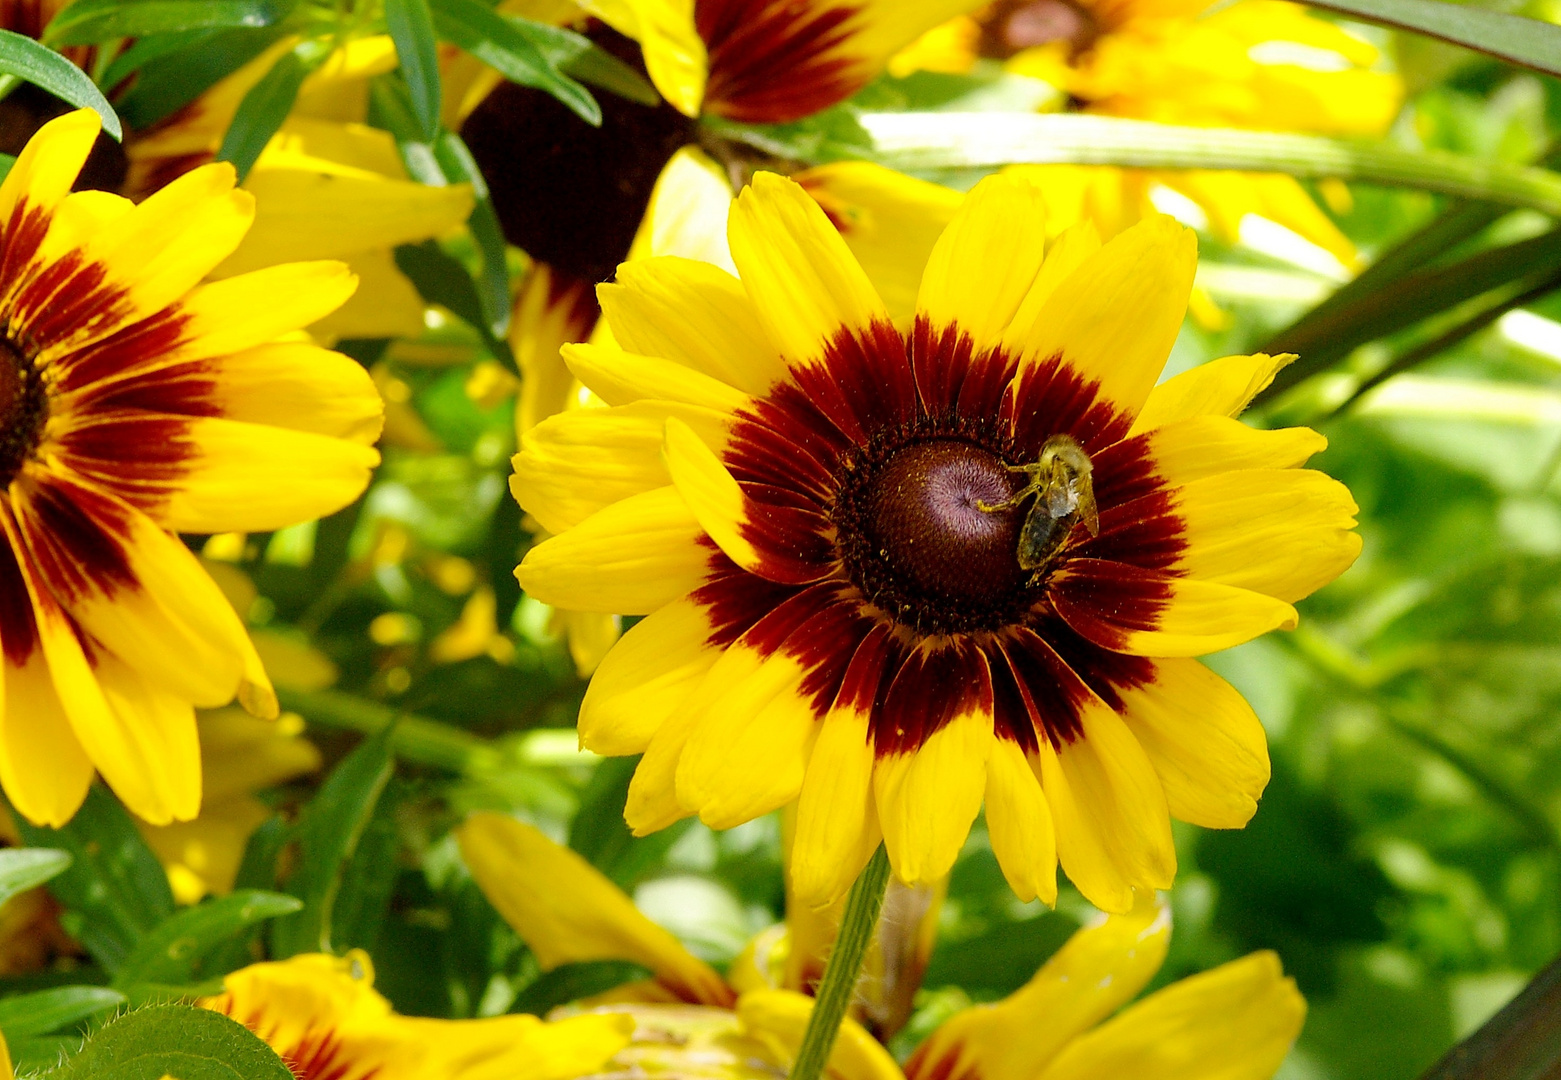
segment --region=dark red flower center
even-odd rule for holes
[[[31,359],[4,338],[0,338],[0,488],[6,487],[38,444],[48,413],[47,395],[40,375]]]
[[[1019,588],[1025,578],[1015,558],[1020,519],[1018,510],[988,511],[980,508],[1002,503],[1012,495],[1011,475],[998,457],[983,449],[964,442],[939,440],[909,446],[899,451],[882,467],[870,496],[868,532],[891,568],[910,579],[926,594],[956,601],[990,603]]]
[[[1006,59],[1024,50],[1058,41],[1067,42],[1071,55],[1088,49],[1100,35],[1100,28],[1091,12],[1077,4],[1062,0],[1007,0],[998,4],[990,15],[983,20],[980,47],[981,55],[996,59]]]

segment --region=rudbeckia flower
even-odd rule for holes
[[[1239,693],[1191,658],[1297,624],[1293,603],[1339,575],[1360,551],[1349,492],[1325,475],[1296,468],[1326,443],[1311,430],[1254,431],[1232,420],[1284,360],[1230,357],[1154,386],[1183,319],[1197,256],[1192,232],[1163,217],[1142,222],[1103,246],[1087,223],[1047,245],[1042,191],[1019,176],[989,177],[968,197],[926,264],[913,327],[902,333],[819,206],[790,181],[761,172],[732,207],[728,238],[739,278],[692,260],[652,259],[626,264],[600,294],[617,346],[566,349],[573,371],[610,407],[567,413],[538,428],[515,460],[514,493],[553,537],[529,551],[516,575],[537,599],[573,609],[646,614],[597,669],[578,718],[582,744],[603,755],[642,753],[625,814],[639,834],[693,813],[723,829],[799,800],[793,867],[798,895],[817,906],[843,894],[882,839],[901,881],[933,882],[948,872],[984,800],[994,852],[1019,896],[1054,898],[1056,861],[1097,907],[1126,911],[1134,889],[1168,887],[1176,869],[1169,816],[1216,828],[1244,825],[1269,777],[1264,731]]]
[[[1224,6],[1191,0],[1001,0],[974,16],[962,16],[934,30],[891,61],[890,71],[902,75],[919,68],[947,71],[968,70],[979,56],[1002,61],[1013,72],[1046,80],[1067,97],[1067,107],[1090,113],[1181,124],[1348,135],[1381,135],[1397,113],[1404,89],[1396,76],[1372,69],[1379,52],[1370,44],[1281,0],[1248,0]],[[1054,234],[1075,221],[1091,219],[1108,237],[1154,211],[1154,188],[1167,187],[1201,206],[1217,236],[1235,241],[1243,218],[1254,213],[1283,225],[1351,265],[1354,247],[1292,177],[1223,172],[1120,170],[1109,166],[1022,166],[1046,184]]]
[[[942,1024],[912,1055],[903,1074],[880,1044],[852,1019],[844,1022],[827,1074],[841,1080],[1114,1080],[1124,1076],[1171,1080],[1269,1080],[1301,1030],[1306,1004],[1271,952],[1260,952],[1170,985],[1131,1005],[1165,960],[1171,929],[1170,910],[1162,898],[1138,893],[1128,913],[1106,917],[1076,932],[1024,987],[1000,1002],[966,1008]],[[474,814],[457,834],[464,860],[483,892],[530,947],[544,970],[562,963],[598,959],[627,959],[650,968],[655,978],[561,1010],[555,1015],[631,1017],[635,1033],[603,1072],[642,1070],[704,1076],[748,1076],[755,1061],[780,1072],[790,1068],[811,1010],[811,998],[763,977],[747,953],[734,963],[731,987],[634,908],[628,898],[577,855],[552,843],[536,830],[500,814]],[[857,989],[870,991],[875,979],[867,977]]]
[[[393,1012],[388,1001],[373,989],[373,970],[368,955],[356,950],[343,958],[308,953],[283,961],[252,965],[225,976],[223,993],[197,1002],[244,1024],[276,1051],[301,1080],[567,1080],[594,1072],[627,1042],[631,1024],[621,1016],[588,1016],[547,1023],[525,1014],[464,1021],[406,1017]]]
[[[275,715],[276,698],[240,619],[176,532],[265,531],[323,516],[359,496],[375,464],[381,404],[362,367],[293,334],[343,303],[355,285],[344,265],[327,262],[284,265],[206,285],[197,283],[242,240],[254,208],[226,164],[197,169],[136,206],[115,194],[69,191],[100,127],[95,113],[82,110],[47,123],[30,142],[0,187],[0,298],[7,330],[0,358],[0,532],[0,644],[5,651],[0,781],[13,807],[35,822],[59,825],[77,809],[96,769],[136,815],[153,824],[194,817],[200,805],[201,773],[194,707],[222,706],[235,697],[252,713]]]

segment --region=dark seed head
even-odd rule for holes
[[[998,59],[1006,59],[1024,50],[1058,41],[1066,42],[1072,55],[1091,47],[1101,30],[1091,12],[1078,4],[1062,0],[1003,0],[983,22],[980,49],[982,56]]]
[[[878,471],[867,509],[867,532],[891,571],[908,579],[920,593],[958,603],[993,604],[1022,590],[1025,577],[1015,557],[1023,507],[990,512],[979,507],[1005,502],[1014,491],[1014,479],[996,455],[968,443],[942,440],[914,444],[896,452]]]

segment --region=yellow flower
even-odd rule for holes
[[[1170,935],[1169,911],[1162,900],[1142,895],[1134,909],[1078,931],[1042,968],[1028,984],[1000,1003],[976,1006],[951,1017],[920,1046],[905,1067],[908,1080],[1114,1080],[1128,1076],[1166,1080],[1268,1080],[1278,1068],[1301,1029],[1307,1007],[1292,980],[1283,976],[1277,956],[1261,951],[1165,987],[1111,1016],[1140,992],[1163,963]]]
[[[1396,115],[1404,90],[1396,76],[1371,70],[1379,55],[1372,45],[1281,0],[1247,0],[1219,8],[1203,0],[999,0],[974,18],[964,16],[929,33],[891,62],[891,71],[903,75],[919,67],[945,71],[968,70],[979,55],[1004,61],[1010,70],[1050,82],[1080,111],[1182,124],[1359,135],[1381,134]],[[1255,213],[1284,225],[1350,265],[1354,248],[1295,180],[1282,176],[1190,171],[1130,171],[1105,166],[1022,166],[1046,185],[1054,235],[1079,220],[1091,220],[1108,237],[1155,211],[1151,197],[1157,185],[1170,188],[1199,204],[1217,236],[1236,240],[1243,217]]]
[[[939,1027],[913,1055],[904,1074],[911,1080],[1116,1080],[1121,1077],[1153,1077],[1159,1080],[1267,1080],[1276,1070],[1302,1026],[1306,1005],[1272,953],[1260,952],[1164,988],[1108,1019],[1142,990],[1164,961],[1171,928],[1169,908],[1152,894],[1139,894],[1127,914],[1107,917],[1075,933],[1026,985],[1003,1002],[962,1010]],[[554,844],[535,829],[502,815],[479,812],[456,832],[464,860],[486,896],[529,945],[543,969],[592,959],[627,959],[652,970],[653,982],[627,987],[559,1012],[568,1015],[627,1015],[635,1021],[634,1037],[602,1072],[659,1072],[730,1079],[789,1069],[813,1004],[809,998],[755,968],[751,951],[734,963],[732,988],[633,907],[628,898],[575,854]],[[900,1080],[902,1074],[878,1042],[848,1019],[830,1060],[829,1073],[839,1080]],[[858,992],[882,977],[868,973]]]
[[[328,513],[358,497],[376,464],[381,405],[365,372],[354,362],[289,335],[340,305],[355,285],[345,266],[327,262],[280,266],[201,286],[199,281],[241,241],[253,214],[253,197],[233,188],[233,171],[223,164],[196,169],[137,206],[114,194],[69,191],[99,129],[96,115],[85,109],[49,122],[31,141],[0,188],[0,302],[7,331],[0,357],[0,532],[4,709],[0,722],[0,782],[15,809],[38,823],[63,824],[81,803],[95,768],[136,814],[153,824],[194,817],[200,805],[201,773],[194,707],[220,707],[235,697],[252,713],[275,715],[276,699],[243,625],[207,573],[174,534],[271,530]]]
[[[401,1017],[372,986],[373,972],[368,956],[356,950],[344,958],[308,953],[285,961],[251,965],[225,977],[223,993],[198,1003],[243,1023],[277,1052],[300,1080],[565,1080],[595,1071],[628,1041],[630,1025],[622,1016],[588,1016],[547,1023],[525,1014],[467,1021]]]
[[[608,655],[589,687],[578,719],[583,745],[603,755],[642,754],[625,815],[639,834],[697,812],[710,827],[727,828],[800,799],[793,862],[797,894],[814,906],[841,896],[882,838],[901,881],[930,884],[948,872],[984,799],[995,854],[1019,896],[1054,898],[1056,860],[1097,907],[1126,911],[1134,888],[1168,887],[1176,869],[1168,816],[1215,828],[1244,825],[1269,777],[1264,731],[1240,694],[1191,658],[1296,624],[1293,602],[1333,579],[1358,555],[1353,502],[1341,484],[1299,466],[1326,443],[1312,430],[1253,431],[1233,420],[1284,359],[1230,357],[1154,386],[1184,316],[1196,259],[1194,235],[1164,217],[1143,222],[1103,246],[1087,223],[1047,245],[1042,191],[1019,176],[983,180],[939,240],[924,271],[913,327],[902,332],[821,209],[791,181],[761,172],[731,209],[730,247],[740,280],[704,263],[666,258],[627,263],[599,293],[617,346],[566,348],[573,372],[608,404],[540,424],[515,460],[517,497],[553,537],[529,551],[517,574],[528,594],[566,608],[646,615]]]
[[[289,117],[256,162],[242,186],[256,196],[255,224],[241,245],[212,272],[221,278],[284,262],[328,258],[345,260],[361,282],[358,291],[345,304],[309,328],[317,338],[414,336],[422,330],[423,303],[410,281],[396,268],[391,251],[395,246],[441,236],[462,225],[470,215],[474,197],[469,185],[427,186],[409,179],[390,133],[365,125],[369,79],[396,67],[396,54],[389,38],[382,35],[349,41],[306,80]],[[125,149],[131,164],[124,192],[137,200],[200,164],[213,161],[242,98],[295,41],[286,40],[215,85],[195,102],[145,131],[128,134]]]

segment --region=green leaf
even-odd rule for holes
[[[141,937],[172,915],[175,905],[163,867],[146,844],[126,809],[100,785],[94,785],[72,821],[60,830],[38,827],[18,819],[18,827],[29,846],[61,848],[72,856],[72,864],[50,882],[50,891],[67,907],[72,924],[69,929],[104,967],[113,972],[134,947]]]
[[[178,52],[208,37],[209,32],[201,30],[195,30],[143,37],[119,53],[98,80],[101,86],[113,89],[121,82],[144,66],[161,57]]]
[[[282,56],[273,66],[245,95],[223,140],[216,158],[233,164],[242,182],[267,144],[286,119],[306,78],[328,55],[328,47],[321,42],[307,41]]]
[[[410,92],[410,100],[418,120],[422,142],[431,142],[438,136],[442,106],[442,92],[437,51],[437,40],[427,0],[386,0],[385,17],[390,34],[395,44],[401,71]]]
[[[67,869],[72,861],[68,852],[52,849],[29,848],[0,849],[0,905],[19,893],[48,881]]]
[[[489,325],[480,295],[465,267],[441,248],[435,241],[430,240],[416,245],[402,245],[395,249],[396,265],[413,283],[426,301],[442,305],[474,328],[492,354],[513,369],[515,365],[513,355],[507,343],[495,335]]]
[[[601,110],[586,88],[561,72],[539,47],[533,24],[523,20],[508,19],[475,0],[434,0],[433,19],[440,36],[475,56],[515,83],[546,91],[594,127],[601,124]]]
[[[81,1051],[44,1075],[50,1080],[162,1080],[165,1076],[183,1080],[294,1080],[293,1074],[270,1047],[243,1025],[219,1013],[190,1005],[166,1004],[137,1009],[111,1021],[86,1042]]]
[[[144,936],[116,972],[114,985],[123,988],[142,983],[184,984],[223,972],[204,971],[202,961],[244,930],[265,920],[299,911],[303,905],[296,897],[255,890],[243,890],[218,899],[213,899],[181,911]]]
[[[1553,269],[1561,255],[1561,230],[1554,230],[1520,242],[1480,252],[1449,266],[1429,268],[1405,275],[1379,289],[1356,296],[1350,301],[1320,310],[1320,314],[1280,333],[1262,348],[1269,353],[1296,353],[1301,358],[1280,372],[1269,392],[1274,395],[1329,367],[1362,344],[1403,329],[1489,291]]]
[[[283,35],[284,27],[275,26],[259,30],[241,29],[194,32],[184,46],[141,61],[138,76],[128,91],[116,100],[122,115],[133,129],[146,128],[196,100],[202,93],[270,48]]]
[[[1412,31],[1496,57],[1546,74],[1561,74],[1561,27],[1542,21],[1491,10],[1472,4],[1445,3],[1440,0],[1308,0],[1311,6],[1393,28]]]
[[[602,993],[624,984],[649,978],[653,973],[642,965],[620,960],[605,960],[563,964],[539,976],[519,993],[510,1009],[511,1013],[528,1013],[541,1016],[560,1005]]]
[[[396,879],[400,871],[397,855],[401,842],[396,823],[396,813],[406,786],[393,778],[380,798],[351,858],[343,871],[341,885],[334,908],[332,924],[333,945],[339,951],[356,947],[373,953],[389,909]]]
[[[660,95],[648,81],[632,68],[596,45],[588,37],[565,28],[526,20],[514,15],[505,15],[536,47],[559,70],[629,100],[651,107],[661,105]]]
[[[26,36],[6,30],[0,30],[0,72],[11,75],[40,87],[74,106],[90,108],[99,114],[104,130],[116,140],[122,139],[123,132],[119,118],[107,100],[85,72],[59,54]]]
[[[277,919],[272,925],[272,953],[280,959],[302,952],[333,952],[332,930],[334,910],[344,875],[392,772],[391,739],[393,728],[388,729],[367,739],[338,764],[302,813],[295,830],[299,843],[299,860],[286,891],[303,902],[303,908],[294,914]]]
[[[0,999],[0,1031],[8,1042],[58,1031],[106,1009],[114,1008],[124,1003],[124,996],[112,988],[97,986],[67,986]]]
[[[52,45],[97,43],[119,38],[142,38],[150,35],[190,30],[239,27],[256,28],[272,25],[286,15],[297,0],[76,0],[57,14],[44,31],[43,41]]]

